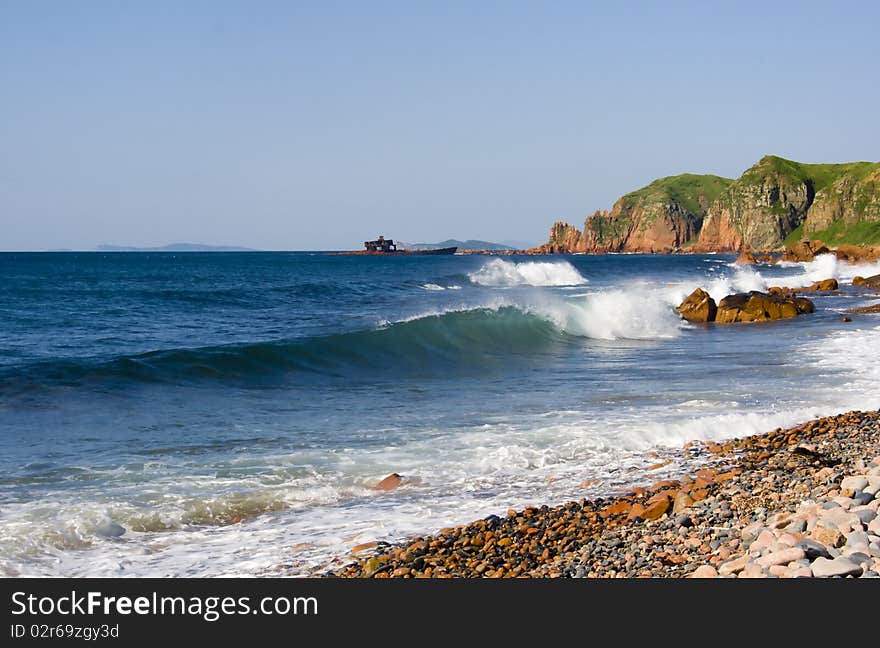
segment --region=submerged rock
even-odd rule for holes
[[[126,529],[122,526],[115,522],[108,520],[98,524],[94,532],[101,537],[112,538],[120,537],[126,533]]]

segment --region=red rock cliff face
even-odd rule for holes
[[[691,213],[680,205],[670,202],[639,201],[634,203],[621,198],[609,212],[596,212],[585,220],[584,234],[587,252],[605,252],[660,253],[678,250],[697,234],[700,219],[698,215]]]
[[[698,234],[699,217],[676,204],[632,203],[620,198],[610,212],[598,211],[586,218],[583,232],[565,222],[557,222],[552,225],[548,243],[529,251],[533,253],[604,253],[613,252],[658,253],[677,251]]]
[[[585,241],[582,233],[578,229],[564,221],[556,221],[551,227],[548,243],[533,249],[526,251],[533,254],[556,254],[585,252],[586,248]]]
[[[694,252],[735,252],[744,248],[742,236],[732,222],[729,210],[721,209],[715,212],[710,211],[703,223],[698,240],[690,249]]]

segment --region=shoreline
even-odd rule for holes
[[[350,563],[319,575],[352,578],[609,577],[671,578],[684,577],[794,577],[847,576],[878,577],[880,569],[880,411],[851,411],[805,422],[790,428],[718,442],[692,442],[670,452],[693,461],[703,459],[708,466],[677,478],[657,481],[621,494],[514,511],[390,544],[380,543],[355,548]]]

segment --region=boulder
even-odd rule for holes
[[[838,577],[855,576],[857,577],[862,575],[862,569],[859,565],[847,558],[841,556],[832,560],[821,557],[817,558],[811,565],[811,569],[814,577],[821,578]]]
[[[788,298],[756,291],[732,295],[726,297],[719,302],[715,321],[719,323],[760,322],[793,318],[801,314],[814,312],[814,305],[809,299],[796,297]]]
[[[815,257],[824,254],[830,253],[830,250],[820,241],[802,241],[786,247],[785,251],[780,260],[794,262],[806,262],[813,261]]]
[[[840,259],[852,263],[880,261],[880,246],[853,245],[849,244],[843,244],[836,247],[832,252]]]
[[[767,291],[770,295],[788,297],[794,297],[797,293],[796,289],[787,287],[771,286]]]
[[[715,578],[719,575],[715,568],[710,565],[700,565],[690,576],[690,578]]]
[[[802,290],[806,292],[831,291],[838,290],[839,286],[837,279],[833,278],[823,280],[814,282],[812,285]]]
[[[711,322],[715,320],[717,311],[717,307],[715,302],[709,294],[700,288],[698,288],[675,309],[683,318],[689,322],[700,323]]]
[[[880,289],[880,274],[865,278],[860,276],[853,277],[852,286],[863,286],[878,289]]]
[[[402,485],[403,479],[398,473],[393,473],[383,479],[374,486],[375,490],[389,491],[393,490]]]
[[[758,261],[755,256],[751,252],[746,249],[743,249],[735,261],[736,264],[747,265],[754,265],[758,263]]]
[[[670,506],[670,500],[667,498],[663,498],[651,504],[642,512],[641,517],[646,520],[654,520],[659,518],[669,510]]]

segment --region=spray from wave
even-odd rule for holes
[[[485,264],[478,270],[467,275],[471,282],[478,285],[490,287],[504,287],[527,286],[547,287],[576,286],[586,284],[588,280],[584,277],[568,262],[529,262],[515,263],[501,259],[493,259]]]
[[[600,340],[646,340],[669,339],[677,336],[680,332],[682,324],[681,320],[670,307],[669,303],[646,286],[632,286],[627,289],[609,290],[588,295],[576,300],[547,302],[535,308],[537,313],[550,319],[561,330],[570,335]]]

